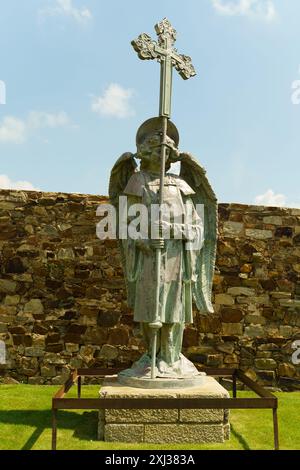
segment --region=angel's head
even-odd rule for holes
[[[137,133],[137,156],[141,161],[141,170],[150,171],[150,172],[159,173],[161,164],[161,152],[162,130],[162,122],[161,118],[151,118],[143,123],[140,127]],[[172,163],[178,160],[179,153],[178,151],[179,135],[176,126],[170,121],[168,121],[166,143],[167,143],[166,156],[166,171],[168,171]]]
[[[161,143],[162,137],[160,132],[155,132],[145,136],[145,139],[138,145],[137,152],[137,156],[141,161],[141,170],[160,173],[161,157]],[[168,171],[172,163],[173,163],[178,159],[179,153],[174,141],[174,140],[167,136],[166,139],[167,146],[166,149],[166,171]]]

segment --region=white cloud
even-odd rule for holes
[[[6,175],[0,175],[0,188],[2,189],[6,189],[27,190],[33,190],[38,191],[39,189],[34,187],[30,182],[26,181],[13,181]]]
[[[26,139],[26,126],[25,122],[12,116],[6,116],[0,124],[0,143],[6,142],[9,143],[23,143]]]
[[[210,0],[213,6],[217,13],[228,16],[245,16],[263,20],[271,22],[277,18],[277,14],[273,0]]]
[[[130,100],[133,95],[133,90],[124,88],[118,84],[111,83],[104,92],[102,96],[94,97],[91,107],[92,111],[104,116],[108,116],[120,118],[126,118],[134,115],[134,111],[130,105]]]
[[[49,128],[64,127],[70,125],[70,120],[67,114],[63,111],[53,114],[40,111],[31,111],[28,115],[26,119],[22,120],[12,116],[7,116],[3,118],[2,122],[0,122],[0,143],[13,143],[20,144],[26,141],[29,135],[35,130],[43,128]]]
[[[77,22],[81,24],[85,24],[92,19],[92,14],[89,9],[85,7],[81,8],[78,8],[73,5],[73,0],[55,0],[55,5],[47,7],[39,10],[39,17],[42,18],[49,16],[64,16],[73,19]]]
[[[272,189],[268,189],[264,194],[256,196],[255,198],[255,202],[257,205],[274,206],[282,207],[286,206],[287,199],[285,195],[283,194],[276,194]]]
[[[70,121],[68,115],[62,111],[55,114],[37,111],[31,111],[28,116],[27,122],[29,128],[34,129],[50,127],[49,128],[63,127],[69,125]]]
[[[256,205],[260,205],[272,207],[281,207],[300,208],[300,203],[294,202],[289,202],[287,196],[279,193],[277,195],[272,189],[268,189],[264,194],[256,196],[254,201]]]

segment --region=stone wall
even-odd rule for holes
[[[107,198],[99,196],[1,190],[0,195],[0,339],[5,342],[7,351],[7,364],[0,366],[2,381],[9,381],[9,377],[21,382],[34,384],[47,383],[58,384],[65,380],[70,368],[98,366],[127,367],[144,352],[144,346],[131,312],[126,305],[126,296],[117,244],[113,241],[101,242],[95,235],[97,205],[107,202]],[[300,389],[300,366],[292,365],[292,342],[300,338],[300,210],[251,206],[235,204],[219,204],[220,222],[217,267],[214,284],[215,315],[205,316],[195,312],[194,324],[186,328],[184,340],[184,353],[195,362],[211,366],[241,367],[250,376],[265,385]]]

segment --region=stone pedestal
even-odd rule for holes
[[[99,411],[98,434],[98,439],[109,442],[146,443],[221,443],[230,437],[229,410],[203,409],[190,410],[186,409],[162,409],[154,410],[141,409],[133,410],[119,409],[113,410],[108,409]],[[213,377],[205,377],[204,383],[199,387],[166,390],[152,389],[141,389],[120,385],[117,381],[117,377],[110,377],[105,379],[104,383],[100,391],[100,397],[111,398],[218,398],[230,398],[228,393]]]

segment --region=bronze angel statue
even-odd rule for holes
[[[148,351],[130,368],[122,376],[146,378],[150,376],[152,331],[150,326],[154,319],[155,303],[157,283],[155,277],[155,251],[158,243],[161,250],[161,263],[159,283],[159,319],[162,325],[158,332],[156,348],[156,377],[178,379],[195,377],[199,375],[197,369],[181,352],[185,325],[193,322],[192,301],[203,314],[213,313],[211,294],[215,263],[217,235],[217,200],[204,171],[192,155],[178,151],[179,138],[178,131],[172,122],[168,120],[167,135],[166,172],[164,178],[164,208],[169,209],[164,212],[161,225],[163,240],[151,237],[153,226],[157,227],[157,213],[151,209],[158,205],[158,199],[161,165],[161,118],[152,118],[142,124],[137,133],[137,154],[125,153],[116,162],[111,172],[109,191],[110,200],[118,212],[122,210],[119,202],[121,196],[127,197],[128,215],[128,224],[133,220],[130,209],[135,205],[145,207],[147,222],[137,237],[123,237],[119,242],[124,273],[127,289],[128,305],[134,310],[134,321],[139,322]],[[171,163],[180,162],[181,169],[179,175],[170,173]],[[138,169],[137,160],[141,163]]]

